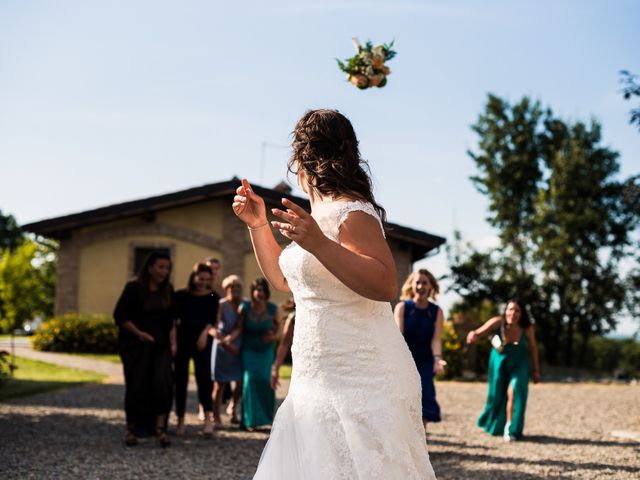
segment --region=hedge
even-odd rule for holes
[[[105,315],[93,315],[73,313],[69,313],[52,318],[41,325],[35,333],[32,344],[36,350],[75,353],[118,353],[117,342],[118,330],[112,318]]]

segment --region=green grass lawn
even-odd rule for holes
[[[91,359],[108,361],[110,362],[119,364],[121,362],[120,358],[118,354],[93,354],[83,353],[81,354],[73,354],[87,358]],[[290,379],[291,375],[291,365],[285,365],[280,366],[280,379]],[[189,369],[190,375],[195,375],[193,360],[189,364]]]
[[[54,390],[79,385],[90,382],[98,382],[106,377],[93,372],[78,370],[62,367],[48,363],[20,357],[16,357],[17,368],[14,373],[14,377],[8,379],[0,384],[0,401]]]
[[[107,361],[113,363],[118,364],[122,363],[119,354],[108,354],[86,353],[75,353],[70,355],[75,355],[83,357],[88,359],[97,360]]]

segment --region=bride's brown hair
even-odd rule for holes
[[[357,138],[351,123],[347,118],[336,110],[321,109],[307,111],[297,123],[293,132],[292,155],[288,163],[290,173],[297,174],[300,168],[305,172],[310,187],[324,196],[337,197],[348,196],[371,203],[384,223],[386,222],[386,210],[375,201],[372,191],[372,184],[369,174],[370,170],[367,162],[360,157]]]

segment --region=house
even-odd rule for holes
[[[163,248],[170,253],[173,260],[172,282],[176,288],[185,288],[193,264],[208,257],[216,257],[222,261],[222,275],[237,274],[246,282],[244,295],[248,295],[248,284],[261,274],[253,254],[247,228],[232,212],[231,205],[239,180],[235,178],[229,181],[205,185],[176,192],[113,205],[27,224],[22,228],[33,233],[58,240],[60,244],[57,274],[57,286],[55,308],[57,314],[73,311],[110,314],[124,285],[134,274],[150,251]],[[412,264],[438,248],[445,242],[444,238],[396,224],[390,223],[387,237],[398,268],[399,285],[411,270]],[[254,191],[265,199],[268,207],[281,206],[280,200],[284,196],[309,210],[309,201],[292,195],[288,187],[283,183],[272,189],[254,186]],[[279,304],[287,295],[274,292],[271,299]],[[286,244],[286,239],[279,236],[279,240]]]

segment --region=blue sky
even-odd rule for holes
[[[388,209],[390,220],[451,238],[454,227],[477,245],[491,245],[496,235],[486,223],[486,201],[468,181],[475,167],[465,152],[478,142],[468,126],[476,120],[489,91],[516,102],[524,95],[539,99],[567,120],[597,118],[603,125],[604,143],[621,152],[621,177],[640,171],[640,133],[627,123],[630,104],[621,100],[618,70],[627,69],[640,73],[638,53],[640,2],[634,1],[374,1],[304,1],[239,2],[195,1],[50,1],[0,0],[0,157],[2,181],[0,209],[13,214],[22,223],[241,176],[270,187],[285,177],[286,149],[264,149],[265,167],[261,175],[262,142],[287,145],[295,121],[307,108],[336,107],[351,118],[373,172],[378,200]],[[360,91],[348,85],[333,59],[352,56],[351,36],[381,42],[396,41],[398,56],[389,63],[392,72],[387,88]],[[444,252],[422,263],[439,275],[447,272]],[[441,302],[446,308],[455,298],[446,294]],[[633,328],[626,320],[620,332]]]

